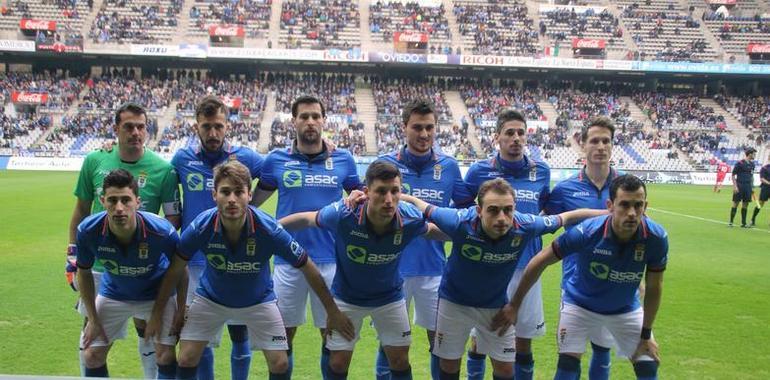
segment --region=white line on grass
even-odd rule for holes
[[[712,223],[724,225],[728,225],[728,223],[726,222],[696,216],[674,212],[656,208],[648,207],[647,210],[651,210],[653,211],[671,215],[679,216],[698,220]],[[755,228],[751,228],[750,230],[761,232],[770,233],[770,230],[759,229]],[[737,229],[741,227],[736,226]]]

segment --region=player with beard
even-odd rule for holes
[[[292,119],[297,137],[288,148],[274,150],[266,156],[259,182],[253,193],[252,205],[260,206],[277,190],[278,194],[277,218],[300,212],[315,211],[340,199],[344,190],[348,192],[362,187],[353,156],[349,151],[333,147],[321,138],[326,119],[326,110],[321,100],[312,96],[301,96],[292,103]],[[317,296],[312,293],[301,272],[279,257],[275,257],[273,278],[280,311],[286,327],[289,346],[288,357],[290,374],[293,366],[292,344],[297,328],[305,322],[307,301],[309,296],[315,326],[320,330],[322,341],[320,365],[321,373],[325,374],[328,367],[329,353],[325,346],[326,314]],[[323,276],[327,286],[331,286],[335,272],[334,237],[330,231],[319,229],[306,229],[291,234],[307,250]]]
[[[200,142],[199,146],[191,146],[177,151],[171,162],[177,172],[184,196],[182,211],[182,229],[186,228],[196,217],[204,211],[216,206],[211,194],[213,190],[214,168],[218,165],[229,160],[237,160],[247,167],[252,178],[257,178],[261,173],[263,158],[248,147],[231,146],[227,139],[229,125],[227,115],[228,111],[226,106],[218,97],[209,95],[198,101],[195,112],[196,123],[194,128]],[[247,331],[245,325],[228,324],[228,330],[232,342],[231,361],[231,379],[247,379],[251,358]],[[189,259],[188,266],[190,271],[187,299],[188,306],[192,301],[201,276],[206,265],[206,259],[201,252],[197,252]],[[198,380],[214,379],[213,351],[210,347],[205,347],[198,368]],[[212,345],[216,346],[219,342],[219,336]]]

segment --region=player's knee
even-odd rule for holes
[[[200,360],[201,354],[196,355],[189,350],[180,349],[178,360],[178,365],[181,367],[193,367],[197,366]]]
[[[338,353],[332,352],[329,361],[329,367],[336,373],[346,373],[348,370],[350,362],[350,358],[346,355]]]
[[[530,353],[531,351],[531,339],[525,338],[518,338],[518,336],[515,340],[515,346],[516,352],[521,353]]]
[[[514,372],[513,363],[509,362],[502,362],[495,361],[493,364],[493,376],[505,379],[513,378]]]
[[[460,369],[460,360],[455,360],[443,359],[444,358],[440,359],[440,370],[446,373],[451,374],[459,373]]]
[[[287,371],[289,366],[288,362],[288,358],[286,354],[282,355],[275,355],[268,359],[268,368],[271,373],[281,374]]]
[[[156,345],[156,352],[155,350],[156,358],[156,362],[159,364],[165,365],[173,363],[176,360],[174,347],[167,345]]]
[[[575,372],[579,371],[580,365],[580,359],[574,356],[565,354],[559,354],[559,357],[557,365],[558,368],[567,371],[571,372]]]
[[[84,358],[86,367],[91,368],[97,368],[105,365],[107,352],[103,347],[90,347],[84,350]]]
[[[244,325],[228,325],[228,330],[230,338],[232,342],[237,343],[245,342],[248,338],[248,328]]]
[[[638,378],[653,378],[657,376],[658,363],[654,361],[645,360],[643,361],[639,361],[634,363],[634,372]]]
[[[408,356],[406,353],[400,353],[394,354],[389,355],[388,360],[391,369],[398,370],[404,370],[410,367]]]

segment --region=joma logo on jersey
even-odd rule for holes
[[[213,189],[214,185],[213,178],[209,178],[205,179],[201,173],[191,173],[186,176],[186,181],[188,191],[198,191],[209,190]]]
[[[607,249],[595,248],[593,252],[595,254],[607,256],[612,256],[612,251]]]
[[[589,269],[591,274],[601,280],[606,280],[617,283],[636,283],[641,281],[643,277],[643,272],[622,272],[611,269],[608,265],[597,262],[591,262]]]
[[[346,252],[349,259],[359,264],[376,265],[388,264],[398,258],[400,252],[392,254],[376,254],[368,253],[366,249],[360,246],[348,245],[346,248]]]
[[[325,187],[334,187],[338,186],[338,177],[336,176],[322,174],[310,175],[303,175],[303,173],[298,170],[290,170],[285,172],[282,177],[285,188],[295,188],[304,186]]]
[[[577,191],[572,194],[573,197],[586,197],[590,196],[589,192],[585,191]]]
[[[154,267],[154,264],[150,264],[146,266],[133,267],[129,266],[123,266],[113,260],[101,259],[99,260],[101,263],[108,272],[114,275],[127,276],[131,277],[140,276],[144,275],[153,271]]]
[[[98,246],[97,251],[100,252],[116,253],[117,252],[115,248],[110,247]]]
[[[208,254],[206,256],[207,260],[212,267],[217,270],[225,271],[229,273],[259,273],[261,270],[261,262],[250,262],[246,261],[242,262],[236,262],[228,261],[223,255],[217,254]]]
[[[539,200],[540,194],[540,192],[537,192],[529,190],[520,189],[516,189],[515,192],[515,197],[517,201],[526,200],[535,201]]]
[[[207,246],[207,248],[212,249],[210,248],[219,249],[227,249],[226,245],[221,243],[209,243]]]
[[[516,260],[518,256],[518,252],[499,253],[485,252],[480,247],[469,244],[464,244],[461,248],[461,255],[470,260],[475,261],[492,264],[498,264]]]

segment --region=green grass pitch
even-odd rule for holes
[[[720,194],[713,194],[708,186],[656,185],[650,187],[650,216],[667,228],[670,238],[670,259],[665,277],[663,303],[654,329],[661,349],[662,363],[660,373],[662,379],[770,379],[770,328],[770,231],[768,227],[770,206],[760,214],[760,226],[752,230],[729,228],[724,224],[729,212],[729,187]],[[72,308],[77,296],[64,283],[63,268],[68,223],[74,203],[72,192],[77,173],[0,171],[0,306],[0,374],[78,375],[77,342],[81,319]],[[544,295],[548,330],[545,337],[535,341],[536,379],[550,379],[555,371],[556,355],[554,334],[558,312],[559,267],[551,267],[544,276]],[[318,379],[319,337],[317,331],[307,325],[300,328],[296,341],[294,379]],[[110,373],[116,377],[141,377],[136,350],[136,335],[130,332],[127,340],[117,342],[109,358]],[[376,343],[372,329],[366,327],[357,348],[350,371],[350,379],[372,379]],[[424,330],[415,327],[411,357],[415,379],[429,379],[427,347]],[[229,338],[224,338],[223,346],[216,351],[217,378],[229,377]],[[614,379],[631,379],[634,373],[626,361],[614,358],[612,370]],[[252,379],[266,378],[264,359],[256,352],[252,362]],[[268,212],[274,212],[275,198],[267,206]],[[587,362],[583,360],[583,374],[586,379]],[[488,365],[487,378],[491,378],[491,370]]]

